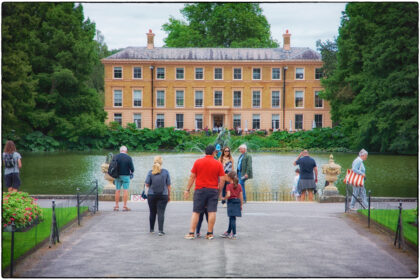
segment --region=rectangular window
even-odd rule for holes
[[[242,69],[240,68],[234,68],[234,75],[233,79],[236,80],[241,80],[242,78]]]
[[[159,79],[165,79],[165,68],[161,67],[158,67],[156,70],[156,78]]]
[[[323,73],[322,68],[315,68],[315,79],[318,80],[322,78],[323,77]]]
[[[114,107],[121,107],[122,105],[122,90],[114,90]]]
[[[204,69],[202,68],[195,68],[195,79],[198,80],[203,80],[204,76]]]
[[[280,106],[280,91],[272,91],[272,108],[279,108]]]
[[[135,113],[133,116],[133,120],[136,127],[136,128],[141,129],[141,114]]]
[[[184,78],[184,68],[176,68],[176,79],[179,80],[183,80]]]
[[[303,129],[303,115],[301,114],[296,114],[295,117],[295,127],[296,131],[298,129]]]
[[[165,91],[161,90],[158,90],[157,93],[157,102],[156,106],[159,107],[165,107]]]
[[[298,108],[302,108],[304,107],[303,98],[303,91],[296,91],[295,94],[295,107]]]
[[[315,91],[315,107],[318,108],[323,108],[323,99],[321,99],[319,95],[320,91]]]
[[[215,68],[214,71],[214,79],[217,80],[222,80],[223,78],[223,69],[221,68]]]
[[[261,106],[261,92],[259,91],[253,91],[252,100],[252,104],[253,108],[260,108]]]
[[[184,107],[184,91],[182,90],[176,90],[176,106],[177,108],[181,108]]]
[[[160,128],[165,126],[164,121],[164,114],[157,114],[156,125],[157,128]]]
[[[272,68],[272,80],[279,80],[280,78],[280,68]]]
[[[272,117],[272,129],[274,130],[278,130],[279,128],[280,118],[279,114],[273,114]]]
[[[233,128],[235,129],[239,127],[241,127],[241,115],[239,114],[234,114],[233,117]]]
[[[202,114],[198,114],[196,115],[195,116],[195,121],[196,129],[203,129],[203,116]]]
[[[215,91],[214,94],[214,106],[222,106],[222,91]]]
[[[199,108],[203,107],[203,91],[199,90],[201,91],[195,91],[195,107],[201,107]]]
[[[261,68],[253,68],[253,75],[252,79],[255,80],[261,80]]]
[[[304,78],[304,68],[296,68],[296,72],[295,76],[296,74],[295,79],[298,80],[303,80]]]
[[[121,126],[122,124],[122,114],[120,113],[114,113],[114,122],[116,122],[120,124]]]
[[[240,109],[241,105],[241,91],[234,91],[233,102],[233,106],[237,108],[239,107]]]
[[[142,68],[140,67],[134,67],[133,70],[133,78],[136,79],[141,79],[142,77]]]
[[[318,128],[322,128],[322,121],[323,117],[322,114],[315,114],[315,127]]]
[[[260,129],[260,115],[258,114],[253,114],[252,127],[252,128],[256,130],[259,129]]]
[[[141,107],[142,105],[142,91],[140,90],[134,90],[133,93],[133,106],[136,107]]]
[[[122,77],[122,67],[114,67],[114,79],[121,79]]]
[[[176,114],[176,128],[179,129],[183,129],[184,127],[184,115],[182,114]]]

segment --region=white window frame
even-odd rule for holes
[[[185,120],[184,115],[183,113],[178,113],[176,114],[175,115],[176,129],[184,129]],[[178,127],[178,121],[177,117],[178,115],[182,116],[182,127]]]
[[[281,80],[282,74],[280,73],[282,73],[281,69],[283,68],[279,67],[272,67],[271,70],[271,80]],[[279,77],[278,79],[274,79],[273,76],[273,69],[279,69]]]
[[[315,67],[314,70],[314,79],[316,80],[320,80],[320,78],[316,78],[316,70],[319,69],[322,71],[322,67]],[[322,77],[322,72],[321,75]]]
[[[295,80],[305,80],[305,67],[295,67]],[[296,77],[297,73],[297,69],[303,69],[303,77],[301,79]]]
[[[115,119],[115,115],[117,114],[121,115],[121,123],[120,124],[122,127],[123,115],[122,113],[115,113],[114,111],[113,116],[113,122],[117,122]]]
[[[156,128],[160,127],[158,126],[158,122],[159,118],[157,117],[162,116],[163,116],[163,126],[161,127],[165,127],[165,114],[163,113],[158,113],[160,114],[156,114]]]
[[[156,67],[156,71],[155,76],[156,80],[165,80],[166,78],[166,67]],[[163,69],[163,72],[164,78],[158,78],[158,69]]]
[[[317,91],[318,93],[322,91],[320,90],[315,90],[314,93],[314,108],[319,109],[323,109],[324,107],[324,100],[322,98],[318,97],[320,100],[321,98],[322,105],[321,107],[317,107],[316,104],[316,95]]]
[[[261,128],[261,114],[252,114],[252,129],[255,130],[260,130]],[[258,120],[259,127],[258,128],[254,128],[254,120]],[[258,116],[258,118],[253,118],[256,116]]]
[[[240,124],[239,126],[242,130],[242,118],[241,114],[233,114],[232,118],[233,124],[232,122],[233,128],[234,129],[236,129],[235,124],[235,116],[239,116],[239,124]]]
[[[205,72],[205,68],[203,67],[194,67],[194,80],[204,80]],[[201,79],[197,78],[197,69],[202,69],[202,77]]]
[[[185,90],[183,89],[175,89],[175,108],[185,108]],[[183,97],[183,106],[178,106],[177,101],[177,93],[178,91],[182,91]]]
[[[300,109],[304,108],[305,100],[305,91],[303,90],[295,90],[294,93],[294,108],[299,109]],[[298,92],[302,92],[302,107],[297,107],[296,104],[296,93]]]
[[[142,80],[143,78],[143,67],[141,66],[133,66],[132,69],[132,78],[136,80]],[[135,68],[140,68],[140,73],[141,71],[140,75],[140,78],[138,78],[134,77],[135,72]]]
[[[295,130],[303,130],[304,128],[304,115],[303,113],[299,113],[294,115],[295,116],[294,119],[294,126]],[[297,115],[301,115],[302,117],[302,128],[296,128],[296,117]]]
[[[253,67],[252,70],[252,80],[262,80],[262,67]],[[260,70],[260,74],[259,72],[260,76],[259,79],[255,79],[254,76],[254,70],[255,70],[258,69]]]
[[[132,99],[133,103],[132,103],[134,108],[142,108],[143,106],[143,90],[141,89],[132,89]],[[140,106],[136,105],[135,104],[135,93],[136,91],[140,91],[140,101],[141,105]]]
[[[243,97],[242,99],[243,95],[243,91],[241,90],[237,90],[233,89],[232,92],[232,108],[238,109],[242,108],[242,107],[243,101],[242,103]],[[241,98],[240,97],[241,102],[240,106],[235,106],[235,91],[242,93],[240,94]]]
[[[251,104],[252,108],[261,108],[262,106],[262,96],[261,92],[263,92],[259,89],[251,89]],[[259,92],[259,106],[254,106],[254,92]]]
[[[271,123],[271,127],[274,131],[274,129],[279,130],[280,128],[280,114],[273,114],[271,115],[272,117]],[[277,128],[274,128],[274,120],[275,122],[274,116],[278,116],[278,119],[277,118],[276,121],[278,120],[278,126]]]
[[[121,66],[113,66],[113,79],[118,80],[122,80],[123,78],[123,67]],[[121,78],[115,78],[115,68],[121,68]]]
[[[214,67],[213,70],[213,80],[220,81],[220,80],[224,80],[224,68],[222,67]],[[220,79],[216,79],[215,74],[216,76],[216,69],[221,69],[222,71],[222,78]]]
[[[133,122],[136,126],[136,128],[141,129],[142,125],[142,114],[140,113],[133,113]],[[139,115],[140,116],[139,121],[140,119],[140,127],[137,126],[135,115]]]
[[[156,98],[155,103],[156,101],[155,105],[156,103],[156,108],[166,108],[166,90],[164,89],[156,89],[156,95],[155,93],[156,97],[154,98]],[[163,91],[164,95],[164,104],[163,106],[159,106],[158,103],[158,93],[159,91]]]
[[[116,108],[122,108],[123,106],[124,94],[122,89],[113,89],[113,107]],[[121,93],[121,106],[116,106],[115,103],[115,91],[120,91]]]
[[[223,106],[224,102],[223,101],[223,90],[219,89],[214,89],[213,92],[213,106]],[[221,92],[221,103],[220,105],[216,105],[216,92]]]
[[[175,67],[175,80],[185,80],[185,67]],[[177,77],[177,70],[179,69],[183,69],[183,77],[182,79]]]
[[[243,78],[243,68],[241,67],[233,67],[232,70],[232,80],[237,81],[241,81]],[[241,73],[241,78],[239,79],[235,79],[235,69],[240,69]]]
[[[271,93],[271,108],[280,108],[281,106],[281,91],[279,90],[273,90],[272,88]],[[277,106],[273,106],[273,92],[275,92],[275,91],[279,92],[279,105]]]
[[[204,102],[205,98],[204,98],[205,96],[204,89],[194,89],[194,108],[204,108]],[[196,93],[198,92],[201,91],[202,93],[202,106],[197,106],[196,103]]]
[[[203,114],[195,114],[194,119],[194,128],[196,127],[197,119],[198,119],[197,116],[201,116],[201,128],[197,127],[197,129],[203,129],[204,123],[204,119]]]

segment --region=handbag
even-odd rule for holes
[[[363,187],[364,185],[364,178],[365,176],[355,173],[352,169],[347,169],[347,172],[344,181],[344,183],[352,185],[358,187]]]
[[[146,200],[147,198],[146,185],[144,185],[144,188],[142,192],[141,197]]]

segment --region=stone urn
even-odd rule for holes
[[[111,153],[110,152],[106,158],[106,162],[101,165],[101,169],[104,174],[104,177],[108,184],[104,186],[103,190],[103,194],[115,194],[116,187],[115,186],[113,182],[114,182],[114,178],[113,178],[108,174],[108,170],[111,159],[112,161],[113,154]]]
[[[330,163],[322,165],[322,170],[325,175],[326,181],[328,182],[328,186],[325,187],[323,191],[323,196],[335,196],[339,195],[337,187],[333,184],[336,180],[337,182],[338,176],[341,172],[341,166],[335,163],[333,159],[333,155],[331,153],[330,157],[329,162]]]

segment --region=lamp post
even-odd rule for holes
[[[151,128],[153,131],[153,115],[154,99],[154,88],[153,84],[154,78],[154,66],[150,66],[151,74]]]
[[[288,68],[289,67],[285,66],[283,68],[283,100],[282,104],[283,110],[283,130],[285,130],[285,104],[286,88],[286,72]]]

